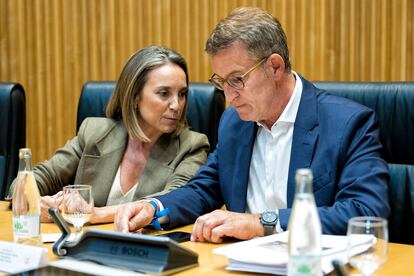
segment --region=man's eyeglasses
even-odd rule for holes
[[[241,76],[231,76],[226,79],[224,79],[219,76],[215,74],[213,74],[209,81],[211,83],[218,89],[220,90],[224,90],[224,83],[226,83],[230,86],[236,89],[242,89],[245,87],[245,83],[247,75],[260,66],[267,58],[267,57],[261,60],[257,63],[245,73]]]

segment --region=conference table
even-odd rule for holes
[[[185,242],[181,244],[199,254],[199,265],[176,274],[181,275],[212,275],[216,276],[223,275],[252,275],[252,273],[233,272],[225,270],[227,263],[227,258],[223,256],[214,254],[213,250],[224,244],[218,244],[194,242]],[[389,243],[389,254],[388,261],[374,275],[378,276],[389,275],[395,276],[400,275],[414,275],[413,262],[414,264],[414,246],[394,243]],[[13,241],[12,220],[12,214],[8,207],[9,203],[4,201],[0,201],[0,240],[7,241]],[[53,223],[41,223],[41,230],[42,234],[48,233],[60,233],[58,227]],[[113,231],[113,224],[104,224],[85,226],[85,229],[92,228],[107,230]],[[42,246],[47,249],[50,260],[57,260],[57,257],[52,253],[52,243],[46,243]],[[178,231],[191,232],[192,225],[187,226],[174,229],[174,231]],[[147,234],[157,234],[160,232],[149,230],[145,230]]]

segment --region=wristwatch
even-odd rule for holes
[[[260,221],[264,228],[264,235],[266,236],[270,235],[274,233],[274,230],[279,218],[278,215],[278,213],[274,211],[266,211],[260,214]]]

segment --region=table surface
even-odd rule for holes
[[[253,275],[249,273],[231,272],[225,270],[227,263],[227,258],[223,256],[214,254],[212,251],[216,248],[222,246],[222,244],[217,244],[193,242],[185,242],[181,244],[199,254],[199,266],[177,273],[180,275],[204,275],[209,274],[217,276],[220,275]],[[414,269],[411,267],[414,262],[414,246],[394,243],[389,243],[389,254],[388,261],[374,274],[378,276],[387,275],[397,276],[402,275],[414,275]],[[0,201],[0,240],[9,241],[13,241],[12,220],[12,215],[10,210],[8,210],[8,202]],[[52,223],[41,223],[41,233],[59,233],[58,227]],[[113,224],[101,224],[99,225],[87,226],[84,228],[93,228],[113,231]],[[42,244],[48,251],[48,255],[51,260],[57,259],[52,250],[52,243]],[[174,229],[180,231],[191,232],[192,225]],[[156,233],[154,230],[149,233]]]

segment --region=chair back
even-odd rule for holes
[[[0,83],[0,124],[1,128],[0,135],[0,200],[3,200],[7,194],[10,186],[17,174],[19,162],[18,152],[20,148],[24,148],[26,140],[26,126],[25,93],[23,87],[17,83]]]
[[[314,82],[315,86],[326,91],[331,94],[348,98],[374,109],[378,117],[380,130],[380,139],[383,146],[382,155],[389,165],[390,176],[389,189],[389,197],[391,209],[391,215],[389,219],[389,223],[390,241],[395,242],[414,244],[414,127],[414,82],[386,82],[382,83],[376,82]]]
[[[225,100],[222,92],[214,88],[214,86],[208,83],[196,83],[194,82],[189,84],[189,88],[187,110],[187,120],[189,125],[192,130],[206,134],[210,143],[210,151],[213,151],[217,142],[217,135],[218,125],[222,114],[225,108]],[[78,106],[77,119],[77,132],[81,124],[86,117],[105,117],[105,110],[110,97],[116,86],[116,81],[91,81],[84,84],[81,93]]]

